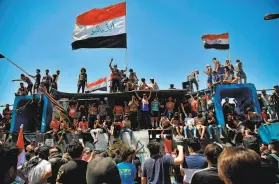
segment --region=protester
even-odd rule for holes
[[[260,184],[261,182],[261,177],[260,173],[261,171],[261,163],[260,156],[254,151],[249,149],[238,147],[232,147],[228,148],[225,148],[221,155],[218,158],[218,172],[220,177],[224,182],[226,184],[248,184],[246,183]]]
[[[128,105],[130,109],[129,108],[130,116],[132,130],[136,130],[137,129],[139,125],[138,124],[138,110],[139,104],[138,100],[137,100],[135,95],[132,95],[132,99],[130,100]]]
[[[141,110],[141,115],[140,128],[145,129],[150,128],[151,126],[149,111],[149,101],[151,97],[151,90],[150,92],[148,98],[146,94],[143,94],[143,95],[142,99],[137,93],[136,91],[135,93],[137,97],[141,102],[142,107]]]
[[[78,86],[77,93],[79,93],[81,88],[82,92],[83,94],[85,90],[85,86],[87,85],[87,77],[86,70],[85,68],[81,68],[81,73],[79,74],[77,88]]]
[[[28,91],[26,87],[25,88],[24,83],[21,82],[20,84],[20,88],[18,90],[16,94],[15,92],[15,96],[24,96],[28,95]]]
[[[217,162],[219,156],[222,152],[223,151],[223,147],[222,145],[217,143],[212,143],[214,144],[208,144],[205,149],[204,153],[206,161],[207,161],[208,167],[206,168],[195,172],[193,175],[190,183],[193,184],[223,184],[223,182],[218,175]]]
[[[40,69],[37,69],[36,71],[36,75],[35,76],[29,75],[31,77],[35,79],[35,82],[33,90],[33,94],[35,94],[39,92],[39,88],[41,83],[41,78]]]
[[[236,63],[234,67],[234,68],[237,73],[237,77],[239,78],[239,82],[241,85],[242,81],[243,80],[244,80],[244,84],[248,83],[247,82],[247,78],[245,72],[244,73],[242,62],[238,59],[236,59]]]
[[[43,86],[45,87],[47,92],[49,93],[50,92],[51,82],[51,76],[49,75],[49,71],[47,68],[45,72],[47,73],[45,74],[47,75],[43,76],[42,81]]]
[[[17,166],[18,156],[21,150],[18,148],[10,144],[2,144],[1,142],[0,147],[0,164],[1,162],[0,171],[0,183],[5,184],[11,184],[15,179],[17,175]]]
[[[154,90],[159,90],[159,86],[158,86],[157,82],[155,82],[154,78],[150,78],[150,80],[149,89]]]
[[[183,147],[179,145],[178,144],[177,148],[179,152],[178,155],[175,159],[169,155],[160,155],[160,145],[158,142],[152,141],[148,143],[147,148],[149,149],[151,158],[148,159],[144,162],[142,176],[141,181],[142,179],[142,184],[153,183],[167,184],[171,183],[169,168],[172,165],[179,165],[183,162],[184,156],[183,151]]]
[[[31,78],[29,78],[23,74],[21,74],[20,79],[12,80],[15,81],[22,81],[26,83],[27,83],[27,93],[28,95],[29,91],[32,96],[32,91],[33,85],[32,81],[29,79]]]
[[[198,80],[199,71],[197,70],[195,70],[188,75],[188,79],[190,83],[191,92],[194,92],[193,84],[195,84],[196,88],[196,91],[200,90],[199,89],[199,83],[198,85],[199,79]]]
[[[19,176],[27,183],[33,184],[42,183],[46,183],[48,178],[52,176],[51,164],[48,160],[49,152],[49,147],[45,146],[42,146],[35,150],[35,156],[33,157],[28,161],[23,164],[19,169]]]
[[[111,59],[109,66],[109,67],[111,71],[111,76],[110,74],[111,82],[110,91],[113,92],[121,91],[122,90],[121,87],[121,75],[119,69],[117,68],[117,64],[114,64],[112,68],[112,65],[113,59]],[[116,88],[117,90],[115,90]]]
[[[271,152],[271,154],[266,157],[267,160],[271,162],[274,167],[277,168],[277,180],[276,184],[277,183],[279,182],[279,141],[277,140],[271,140],[269,144],[269,149]]]
[[[131,120],[130,122],[129,117],[130,116],[126,115],[125,114],[124,119],[122,123],[123,123],[123,127],[120,132],[120,138],[123,142],[123,134],[124,132],[128,132],[130,136],[130,140],[132,145],[133,143],[133,133],[131,129]]]
[[[130,162],[132,162],[132,158],[135,152],[134,150],[130,149],[124,149],[121,154],[122,160],[122,162],[117,164],[118,169],[120,174],[122,184],[133,184],[135,183],[134,180],[136,177],[137,172],[136,167],[135,165]]]
[[[158,99],[157,95],[151,103],[151,113],[152,119],[151,117],[152,128],[157,128],[159,123],[159,118],[160,102],[159,103]]]
[[[67,147],[66,150],[72,160],[70,160],[65,164],[61,166],[58,172],[57,178],[56,180],[57,184],[68,184],[77,183],[86,184],[86,178],[87,162],[82,160],[83,147],[81,143],[77,140],[73,140]]]
[[[204,73],[208,75],[207,82],[207,86],[210,90],[212,87],[212,71],[213,73],[211,66],[208,64],[206,65],[207,71],[203,71]]]

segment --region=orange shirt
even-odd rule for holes
[[[88,129],[89,127],[88,122],[79,122],[79,128],[84,129]]]
[[[121,122],[114,122],[114,125],[119,126],[122,128],[124,127],[124,124]]]
[[[114,109],[115,115],[122,115],[123,111],[123,107],[121,106],[115,106]]]
[[[54,131],[58,131],[60,126],[60,122],[55,119],[53,119],[50,124],[50,129],[51,127]]]
[[[164,141],[165,153],[171,153],[172,151],[172,140],[169,140],[165,138]]]
[[[198,112],[198,101],[197,100],[193,100],[191,104],[192,110],[194,112]]]

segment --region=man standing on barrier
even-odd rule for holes
[[[82,89],[82,93],[84,93],[85,87],[87,83],[87,77],[86,70],[85,68],[81,68],[81,73],[79,75],[77,87],[78,87],[77,93],[81,92],[80,91],[80,89]]]
[[[151,128],[150,116],[149,111],[149,101],[151,97],[151,90],[148,97],[147,97],[146,93],[145,95],[144,93],[142,98],[140,97],[139,96],[135,90],[135,92],[137,97],[141,102],[141,113],[140,124],[140,128],[145,129]]]

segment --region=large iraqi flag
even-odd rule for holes
[[[89,48],[127,48],[126,37],[126,3],[125,2],[113,5],[100,9],[93,9],[87,12],[83,13],[76,18],[76,22],[73,34],[73,38],[72,49]]]
[[[202,39],[204,46],[205,49],[213,49],[226,50],[230,48],[229,43],[229,35],[228,33],[225,33],[221,34],[206,34],[202,36]]]

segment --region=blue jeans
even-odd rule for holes
[[[130,128],[124,127],[120,132],[120,138],[123,142],[123,134],[124,132],[128,132],[130,136],[131,142],[132,140],[132,130]]]
[[[183,127],[184,132],[184,136],[187,137],[188,137],[187,134],[187,129],[189,129],[190,130],[188,125],[187,125]],[[194,137],[196,137],[196,127],[194,126],[192,126],[193,134],[194,132]]]
[[[209,125],[207,131],[208,129],[208,134],[209,134],[211,138],[212,136],[212,129],[213,125]],[[222,126],[221,125],[217,125],[220,133],[221,136],[222,134]]]

